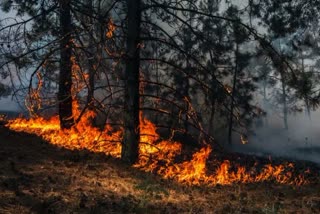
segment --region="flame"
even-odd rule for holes
[[[32,85],[30,86],[29,91],[29,95],[26,97],[25,104],[26,107],[30,113],[30,115],[34,116],[36,115],[38,110],[41,109],[43,101],[42,100],[41,95],[41,91],[43,84],[43,80],[40,71],[38,71],[36,72],[37,82],[36,88],[33,88]]]
[[[110,39],[113,37],[114,32],[116,28],[116,27],[112,19],[110,19],[107,25],[108,25],[108,31],[106,32],[106,36],[109,40]]]
[[[226,84],[224,85],[224,89],[225,89],[227,93],[232,94],[233,89],[232,88],[230,85]]]
[[[210,145],[205,146],[193,153],[192,158],[189,160],[184,157],[182,153],[182,143],[169,140],[161,139],[154,124],[146,118],[140,112],[140,128],[141,132],[139,148],[139,158],[137,162],[134,166],[147,172],[156,173],[168,179],[173,179],[181,183],[192,185],[198,185],[202,184],[213,185],[229,185],[235,183],[247,183],[269,181],[274,181],[285,184],[300,185],[308,183],[303,175],[296,176],[292,173],[294,166],[291,162],[276,166],[269,164],[264,165],[260,170],[256,167],[246,168],[248,167],[233,164],[230,160],[219,161],[210,159],[212,149]],[[61,130],[58,116],[54,116],[48,119],[37,116],[30,119],[18,118],[8,121],[6,126],[15,131],[22,131],[40,136],[50,143],[58,146],[73,150],[80,150],[85,149],[94,152],[99,152],[119,158],[121,150],[122,129],[115,129],[108,124],[102,130],[92,126],[91,123],[92,119],[96,114],[92,111],[87,111],[82,114],[76,95],[86,88],[88,75],[82,72],[77,62],[75,57],[72,57],[73,85],[72,90],[73,100],[73,117],[78,118],[82,115],[78,122],[69,130],[65,129]],[[40,91],[42,86],[42,78],[40,74],[37,74],[38,84],[34,94],[30,94],[35,97],[37,101],[41,101]],[[241,136],[241,141],[246,141],[245,137]],[[214,166],[215,170],[208,171]],[[6,119],[0,116],[1,121]],[[308,174],[308,170],[304,173]]]
[[[60,125],[58,116],[55,116],[47,120],[40,117],[29,119],[18,118],[9,122],[8,127],[13,130],[18,131],[22,131],[38,135],[49,142],[55,145],[61,146],[70,149],[87,149],[91,151],[98,152],[103,152],[107,154],[112,155],[116,157],[120,157],[121,148],[119,143],[121,138],[119,131],[114,131],[110,126],[106,126],[103,131],[99,130],[100,129],[94,127],[90,127],[89,120],[93,116],[93,112],[89,111],[83,115],[80,120],[72,129],[68,130],[60,130]],[[116,144],[115,141],[119,141]]]
[[[191,159],[178,162],[177,160],[182,159],[181,149],[183,144],[174,141],[162,140],[156,131],[156,127],[152,122],[141,116],[141,126],[140,151],[139,160],[134,166],[144,171],[156,173],[168,179],[173,179],[181,183],[192,185],[198,185],[202,184],[213,185],[229,185],[235,183],[248,183],[268,181],[275,181],[283,184],[302,185],[308,182],[303,175],[294,176],[292,172],[295,166],[291,163],[276,165],[266,164],[259,170],[255,167],[247,168],[243,166],[233,164],[228,159],[221,162],[214,160],[212,165],[219,165],[209,174],[207,164],[211,161],[209,157],[212,151],[212,147],[208,145],[193,154]],[[116,130],[107,125],[102,131],[90,125],[90,119],[94,116],[93,112],[87,111],[83,116],[79,122],[71,130],[60,130],[58,117],[55,116],[47,120],[40,117],[36,118],[28,119],[19,118],[9,121],[7,125],[10,129],[17,131],[22,131],[39,135],[52,144],[70,149],[86,149],[93,152],[101,152],[119,158],[121,150],[122,129]]]
[[[241,134],[240,137],[241,142],[243,145],[248,144],[248,140],[247,137]]]

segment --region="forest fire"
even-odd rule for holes
[[[172,179],[184,184],[193,185],[198,185],[205,184],[211,186],[218,185],[229,185],[235,183],[248,183],[268,181],[275,181],[282,184],[301,185],[309,182],[301,175],[295,176],[292,172],[294,168],[293,164],[272,165],[268,164],[261,166],[259,171],[256,167],[248,168],[245,166],[235,165],[228,160],[219,161],[213,160],[214,165],[219,167],[209,173],[207,162],[211,159],[209,157],[212,151],[211,145],[206,145],[192,154],[192,159],[180,158],[184,155],[182,152],[183,142],[177,142],[170,140],[164,140],[160,138],[155,125],[149,120],[143,117],[142,111],[140,113],[140,135],[139,158],[134,167],[138,168],[144,171],[158,174],[167,179]],[[77,99],[76,95],[87,87],[88,75],[82,73],[81,69],[74,56],[71,58],[72,68],[72,76],[74,84],[71,91],[73,102],[72,114],[74,118],[78,118],[75,126],[70,129],[60,129],[60,123],[59,116],[54,116],[48,119],[39,116],[33,111],[41,109],[42,101],[40,94],[42,83],[41,75],[37,72],[38,84],[35,90],[33,89],[27,104],[30,102],[28,109],[33,117],[30,119],[17,118],[9,121],[7,125],[10,129],[35,134],[41,137],[52,144],[72,150],[87,150],[93,152],[98,152],[107,154],[117,158],[121,158],[121,144],[123,133],[123,129],[115,129],[109,125],[106,125],[103,130],[92,126],[92,118],[95,117],[95,113],[89,110],[82,112]],[[111,29],[107,37],[111,37],[114,29],[112,22],[109,23]],[[243,144],[248,142],[244,136],[240,136]],[[231,94],[231,88],[226,85],[226,90]]]
[[[203,147],[198,151],[193,154],[191,160],[186,160],[178,163],[174,160],[181,154],[182,144],[178,142],[160,140],[154,124],[146,119],[141,119],[141,123],[140,156],[138,162],[134,166],[144,171],[156,173],[166,178],[175,180],[181,183],[192,185],[196,185],[205,184],[211,186],[219,184],[224,185],[229,185],[235,183],[248,183],[268,181],[275,181],[282,184],[299,185],[307,184],[308,183],[303,174],[296,176],[292,173],[294,166],[292,163],[277,165],[266,164],[259,170],[253,168],[248,169],[244,166],[233,166],[229,160],[225,160],[220,163],[216,161],[218,166],[213,172],[209,174],[207,168],[207,161],[212,150],[210,146]],[[22,131],[38,135],[53,144],[73,150],[80,149],[85,149],[94,152],[102,152],[117,158],[120,157],[121,147],[121,139],[122,131],[115,131],[111,126],[106,126],[104,130],[100,130],[91,126],[88,120],[93,116],[91,112],[87,112],[83,116],[79,123],[70,130],[60,130],[58,117],[53,117],[47,120],[40,117],[28,120],[20,118],[10,120],[7,126],[11,129],[17,131]]]
[[[25,1],[17,0],[2,0],[0,6],[0,213],[151,213],[155,211],[165,213],[320,213],[320,143],[319,138],[320,120],[320,23],[320,1],[225,1],[201,0],[164,1],[58,0]]]

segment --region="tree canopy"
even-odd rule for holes
[[[140,129],[142,118],[146,117],[154,122],[164,138],[182,138],[191,145],[213,143],[221,146],[236,139],[246,142],[246,136],[251,133],[251,123],[265,116],[267,106],[275,103],[281,110],[285,129],[289,127],[286,117],[292,112],[304,108],[308,111],[319,106],[319,45],[318,24],[320,5],[317,1],[261,0],[234,1],[222,0],[197,0],[167,1],[143,0],[139,1],[109,0],[52,1],[46,0],[6,0],[1,3],[1,11],[14,13],[15,17],[3,18],[0,23],[0,73],[5,85],[0,84],[0,96],[7,95],[10,87],[13,96],[25,104],[32,116],[51,114],[59,114],[61,127],[68,129],[78,123],[85,111],[94,111],[96,116],[92,120],[92,125],[99,127],[110,124],[119,129],[124,129],[122,148],[122,159],[134,164],[138,156],[138,146],[142,135]],[[76,105],[82,112],[76,116],[73,111]]]

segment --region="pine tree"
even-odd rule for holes
[[[60,3],[60,20],[61,32],[60,53],[60,62],[59,85],[58,97],[59,107],[59,111],[60,125],[62,129],[70,129],[74,124],[74,120],[72,110],[72,96],[71,92],[72,86],[72,64],[71,60],[72,54],[72,39],[71,34],[72,30],[71,15],[71,9],[70,0],[62,0],[58,3]]]
[[[121,157],[123,160],[132,164],[136,162],[138,158],[139,151],[140,131],[140,120],[139,116],[140,108],[140,98],[139,94],[140,76],[140,36],[141,14],[141,1],[139,0],[135,1],[127,0],[127,39],[126,48],[127,48],[125,61],[126,65],[125,72],[126,79],[125,94],[125,106],[124,129],[124,133],[123,137]]]

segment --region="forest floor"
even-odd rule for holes
[[[320,182],[314,184],[297,187],[272,183],[236,184],[229,186],[217,186],[213,187],[199,186],[185,186],[149,173],[145,173],[122,163],[118,160],[101,154],[95,154],[84,151],[71,151],[51,145],[35,135],[13,132],[0,125],[0,213],[59,213],[175,213],[304,213],[320,213]]]

